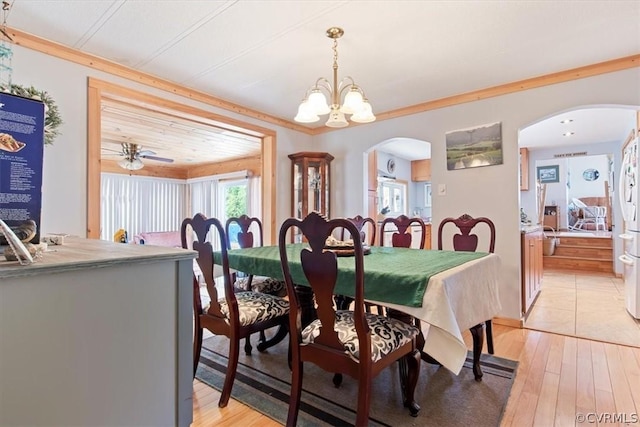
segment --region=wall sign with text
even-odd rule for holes
[[[44,134],[44,102],[4,93],[0,93],[0,218],[8,225],[12,227],[17,226],[28,220],[36,221],[37,231],[31,242],[38,243],[40,238],[40,233],[42,194],[42,177]]]

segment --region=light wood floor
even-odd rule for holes
[[[519,361],[518,371],[501,425],[518,427],[533,426],[566,426],[583,425],[575,421],[578,414],[626,414],[627,420],[632,422],[640,413],[640,348],[599,342],[538,331],[513,328],[494,324],[494,337],[495,355]],[[196,380],[194,384],[194,421],[192,426],[276,426],[280,424],[242,404],[232,399],[227,407],[222,409],[217,407],[219,392]],[[471,349],[471,338],[469,334],[464,338]],[[609,422],[598,425],[614,426],[618,424]],[[584,422],[585,426],[599,424]],[[640,420],[636,422],[629,425],[640,425]]]
[[[633,318],[626,310],[624,279],[616,277],[610,273],[575,272],[545,269],[540,293],[525,322],[525,327],[532,329],[589,339],[626,345],[640,347],[640,321]]]

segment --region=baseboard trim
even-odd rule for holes
[[[524,326],[524,320],[522,319],[517,319],[501,317],[495,316],[497,317],[493,317],[492,322],[493,324],[497,324],[516,328],[523,328]]]

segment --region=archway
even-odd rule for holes
[[[431,173],[430,169],[431,153],[431,146],[429,142],[412,138],[400,137],[395,137],[380,142],[371,147],[365,154],[366,170],[367,178],[365,191],[367,195],[366,204],[366,210],[369,216],[375,219],[381,219],[386,214],[414,216],[419,216],[429,223],[431,219],[431,202],[430,191]],[[383,183],[395,184],[407,186],[405,200],[392,210],[382,213],[384,206],[382,206],[383,196],[382,191]]]
[[[545,256],[542,285],[536,301],[526,316],[525,327],[604,341],[632,344],[624,335],[637,336],[637,326],[626,311],[624,282],[621,278],[623,270],[617,257],[622,253],[622,242],[617,237],[623,230],[617,194],[622,147],[637,131],[640,120],[639,108],[635,106],[608,106],[585,106],[554,113],[519,131],[519,146],[527,149],[528,162],[521,170],[528,171],[529,189],[520,191],[520,205],[535,225],[539,221],[537,208],[539,196],[536,191],[538,168],[557,171],[558,175],[547,184],[547,200],[550,210],[560,215],[559,228],[566,230],[570,224],[566,216],[572,208],[569,204],[572,194],[590,200],[604,200],[610,196],[612,233],[595,233],[585,229],[579,239],[593,237],[595,248],[578,247],[578,240],[569,240],[570,233],[560,235],[560,245],[555,248],[554,255]],[[593,262],[604,257],[614,266],[612,273],[582,271],[587,262]],[[576,184],[599,184],[587,193],[577,191]],[[589,261],[575,261],[567,251],[572,251],[578,256],[593,259]],[[599,166],[590,167],[587,163],[593,159],[604,159]],[[557,264],[566,258],[565,266],[558,268]],[[536,145],[535,137],[545,143]],[[596,179],[594,173],[590,170],[596,170],[600,179]],[[606,248],[611,243],[613,250]],[[541,212],[548,211],[546,206]]]
[[[88,82],[88,109],[87,168],[87,238],[100,238],[100,182],[101,162],[100,158],[101,140],[100,112],[102,99],[106,97],[125,99],[138,104],[161,110],[171,110],[176,113],[200,118],[204,122],[213,123],[217,126],[237,130],[241,130],[261,139],[262,145],[260,160],[262,172],[261,189],[263,195],[262,200],[262,213],[265,237],[265,242],[271,242],[275,235],[275,221],[276,193],[273,189],[275,185],[275,166],[276,136],[274,131],[254,125],[218,115],[210,112],[130,89],[96,79],[90,78]]]

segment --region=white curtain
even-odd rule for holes
[[[217,217],[216,206],[219,180],[208,179],[206,180],[188,181],[188,185],[191,199],[190,214],[191,217],[197,213],[201,213],[207,217]]]
[[[261,197],[261,176],[251,176],[248,180],[247,193],[248,199],[247,204],[248,210],[247,215],[259,218],[262,222]]]
[[[129,241],[135,235],[141,232],[152,231],[179,231],[181,223],[187,214],[187,184],[181,180],[158,178],[139,177],[117,174],[102,173],[101,178],[101,239],[112,240],[115,232],[121,228],[127,230]]]

